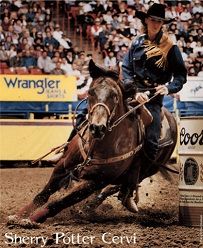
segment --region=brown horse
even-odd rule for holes
[[[88,94],[88,122],[71,141],[68,148],[63,157],[57,164],[48,182],[42,191],[36,195],[32,202],[18,212],[18,218],[28,218],[34,222],[43,222],[48,218],[53,217],[65,208],[69,207],[81,201],[89,196],[96,191],[104,188],[109,185],[122,185],[123,177],[130,167],[133,161],[134,156],[137,155],[142,146],[142,139],[140,139],[139,122],[136,114],[127,115],[126,118],[122,118],[129,110],[123,98],[122,86],[119,80],[117,73],[105,70],[96,66],[92,60],[89,66],[90,74],[93,78]],[[161,161],[158,165],[140,179],[149,176],[157,172],[160,165],[165,163],[170,157],[176,142],[176,126],[173,119],[167,111],[166,116],[168,120],[172,121],[173,143],[166,148],[160,150],[159,160]],[[68,192],[66,196],[59,200],[50,203],[45,207],[38,209],[48,201],[49,197],[61,188],[68,185],[68,182],[71,178],[79,180]],[[121,117],[122,121],[118,122]]]

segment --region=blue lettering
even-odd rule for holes
[[[14,88],[16,87],[20,89],[20,88],[27,89],[31,89],[31,88],[35,89],[36,87],[38,95],[39,94],[43,94],[45,90],[53,89],[57,90],[59,87],[60,80],[48,80],[48,78],[46,78],[39,80],[21,80],[16,77],[14,80],[10,78],[11,79],[8,79],[4,77],[4,80],[8,88]]]
[[[14,83],[12,79],[11,78],[8,82],[7,80],[8,79],[4,77],[4,79],[9,89],[10,86],[14,88],[16,84],[17,80],[17,79],[16,77]]]

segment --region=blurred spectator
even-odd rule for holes
[[[100,45],[101,50],[105,49],[104,48],[104,46],[106,43],[110,34],[112,33],[113,29],[113,28],[110,22],[107,22],[104,26],[103,24],[103,29],[100,33],[99,31],[98,41]]]
[[[61,68],[61,60],[58,60],[56,63],[56,65],[54,69],[50,72],[50,74],[57,75],[65,75],[65,71],[62,69]]]
[[[118,29],[119,27],[119,23],[118,19],[119,15],[117,14],[115,14],[111,17],[113,18],[112,22],[112,26],[114,29]]]
[[[72,68],[73,69],[71,75],[76,77],[77,83],[77,89],[78,99],[80,100],[86,97],[87,96],[87,92],[88,88],[85,83],[85,78],[81,73],[79,69],[81,66],[81,62],[79,60],[75,60],[73,63]]]
[[[191,47],[191,43],[189,42],[187,42],[185,47],[183,47],[183,51],[188,55],[191,53],[193,53],[193,48]]]
[[[18,47],[23,50],[26,50],[24,49],[28,46],[29,48],[27,37],[26,39],[25,37],[21,39],[21,42],[19,39],[19,43]]]
[[[52,61],[52,60],[48,55],[47,57],[47,52],[45,51],[43,51],[41,55],[41,57],[40,55],[37,61],[37,65],[42,71],[46,73],[50,73],[55,67],[55,65]]]
[[[16,48],[14,44],[11,44],[9,50],[6,50],[7,55],[8,59],[9,60],[13,57],[17,55]]]
[[[65,58],[66,58],[66,59],[69,64],[73,64],[74,59],[73,52],[70,50],[68,50]]]
[[[191,20],[192,16],[190,12],[189,12],[187,8],[184,8],[184,10],[180,15],[180,20],[183,22],[189,22],[187,21]]]
[[[1,24],[2,27],[4,31],[8,31],[8,29],[10,25],[10,21],[8,17],[6,16],[5,16]]]
[[[107,10],[103,15],[103,20],[107,23],[111,23],[113,20],[112,14],[110,10]]]
[[[111,70],[116,68],[117,62],[116,64],[117,60],[116,62],[116,57],[114,52],[110,50],[108,53],[108,54],[104,59],[104,66],[109,69],[111,69]]]
[[[201,66],[201,68],[197,76],[199,77],[203,77],[203,66]]]
[[[11,36],[7,36],[5,39],[5,41],[4,46],[5,50],[9,50],[12,43],[12,39]]]
[[[93,12],[98,16],[99,16],[103,13],[105,12],[105,11],[104,7],[100,0],[96,0],[96,4],[94,6]]]
[[[6,8],[2,11],[4,12],[1,14],[1,20],[4,20],[5,17],[9,17],[7,18],[10,19],[10,12],[8,8]]]
[[[55,57],[54,56],[54,46],[51,44],[50,43],[47,49],[47,55],[51,58]]]
[[[34,42],[34,45],[33,45],[36,50],[38,46],[39,47],[41,48],[39,49],[44,49],[43,40],[42,38],[36,38]],[[53,45],[52,44],[52,46],[53,46]]]
[[[181,2],[178,2],[176,8],[175,9],[178,14],[181,14],[184,10],[184,9]]]
[[[186,44],[184,36],[180,36],[179,41],[178,39],[177,44],[179,48],[182,47],[182,48],[186,46]]]
[[[117,54],[116,59],[117,57],[117,62],[120,63],[122,62],[124,57],[128,50],[128,47],[124,44],[120,46],[120,49]]]
[[[92,26],[94,22],[94,20],[93,16],[89,14],[86,12],[84,13],[83,13],[77,17],[78,24],[79,24],[82,30],[82,36],[85,38],[87,35],[87,30],[88,26]]]
[[[46,36],[47,37],[45,37],[43,42],[44,46],[49,46],[50,44],[53,45],[54,48],[58,48],[59,44],[57,40],[53,37],[50,31],[47,31]]]
[[[183,51],[183,47],[179,47],[183,60],[186,61],[188,57],[188,55]]]
[[[5,40],[5,34],[4,34],[2,26],[0,24],[0,42],[4,40]]]
[[[203,47],[200,41],[197,41],[196,45],[193,50],[195,54],[196,52],[196,54],[199,53],[202,55],[203,55]]]
[[[188,76],[196,76],[195,70],[194,67],[190,67],[188,70]]]
[[[202,24],[203,13],[197,12],[193,15],[192,22],[195,23]]]
[[[4,42],[0,42],[0,61],[4,62],[8,62],[8,58],[7,53],[5,49]]]
[[[165,13],[165,17],[168,19],[176,19],[176,21],[179,17],[179,13],[177,11],[175,6],[170,6],[172,7],[168,7]]]
[[[9,66],[14,69],[22,68],[24,66],[23,63],[23,53],[21,49],[18,49],[17,52],[17,54],[9,59]]]
[[[199,0],[195,0],[194,5],[194,7],[192,9],[192,13],[194,14],[199,13],[203,13],[203,8],[200,1]]]
[[[23,58],[23,66],[27,68],[28,69],[33,68],[37,66],[37,62],[36,58],[34,58],[31,54],[29,50],[27,50],[24,55]]]
[[[103,31],[103,29],[101,25],[101,22],[99,18],[97,18],[95,19],[95,23],[91,28],[91,34],[94,38],[94,47],[97,48],[98,48],[99,37],[99,33]]]
[[[66,59],[64,58],[62,58],[61,68],[65,73],[67,75],[72,75],[72,65],[68,63]]]
[[[63,32],[60,30],[60,26],[61,25],[57,24],[56,23],[55,28],[53,32],[53,38],[57,40],[60,40],[62,36]],[[50,30],[49,30],[50,33],[52,31]],[[48,30],[46,31],[48,32]]]
[[[23,35],[22,39],[25,38],[27,39],[27,44],[30,46],[32,46],[34,42],[34,41],[33,37],[30,36],[30,32],[27,30],[26,29],[23,33]]]

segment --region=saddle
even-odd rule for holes
[[[172,140],[170,125],[166,116],[164,113],[163,107],[161,110],[161,130],[159,142],[159,148],[162,148],[170,145],[173,144],[173,138]],[[139,133],[141,133],[140,138],[139,137],[141,143],[141,140],[144,136],[144,132],[146,127],[152,122],[153,118],[149,110],[143,105],[143,106],[139,108],[138,114],[139,118]]]

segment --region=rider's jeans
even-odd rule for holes
[[[158,104],[148,102],[150,103],[145,104],[145,105],[152,115],[153,116],[153,120],[151,124],[146,128],[145,132],[146,132],[144,145],[144,149],[145,153],[150,160],[154,161],[156,158],[158,151],[158,144],[160,136],[161,128],[161,106]]]

